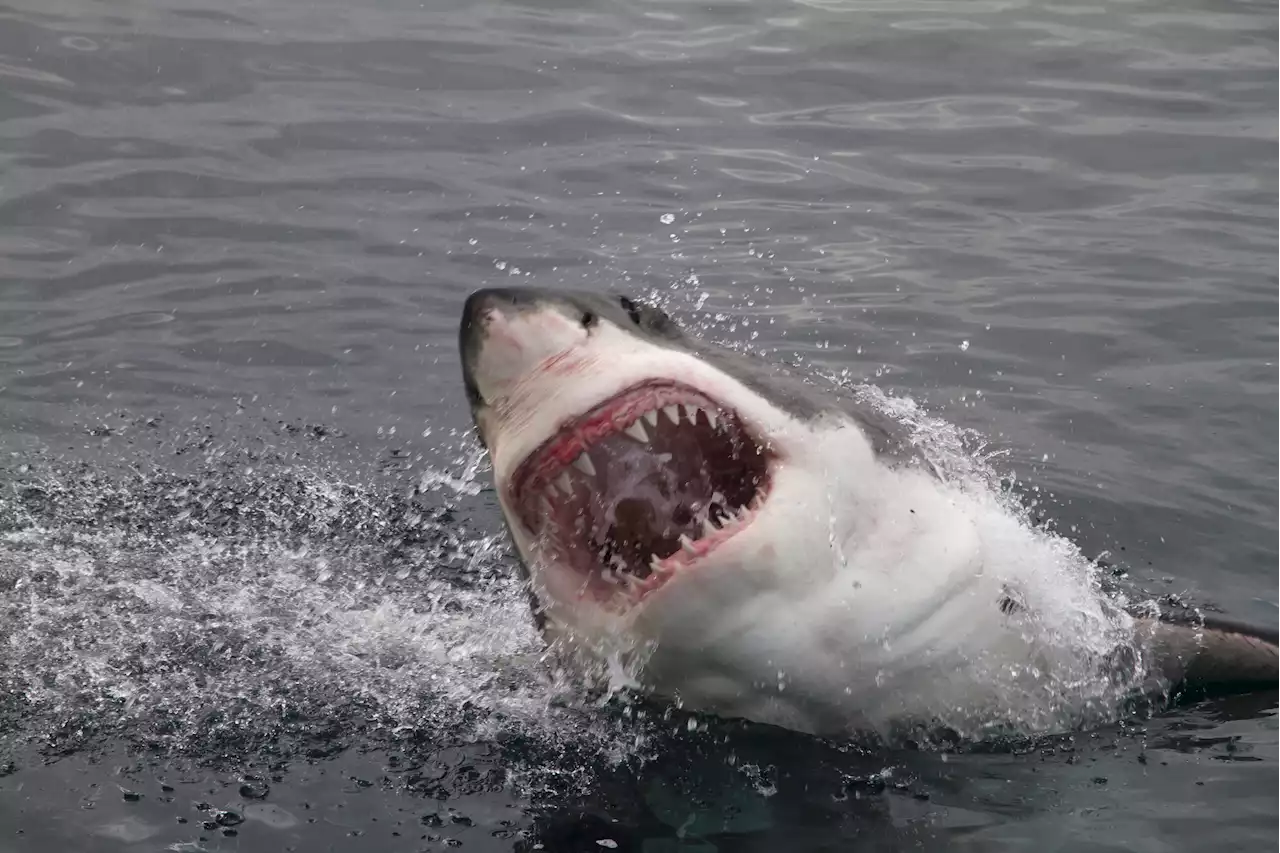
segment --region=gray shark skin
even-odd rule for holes
[[[1081,725],[1081,708],[1116,707],[1136,692],[1274,690],[1278,674],[1277,633],[1213,617],[1163,618],[1128,612],[1099,591],[1064,541],[1016,522],[985,498],[944,482],[912,444],[904,425],[838,388],[814,385],[782,366],[703,342],[654,306],[623,296],[531,289],[485,289],[471,294],[463,310],[459,338],[464,385],[480,441],[490,450],[497,495],[525,578],[535,620],[549,642],[586,671],[622,667],[640,688],[695,708],[821,734],[875,730],[923,720],[977,736],[994,725],[1041,732]]]

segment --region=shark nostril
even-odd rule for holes
[[[514,300],[505,297],[501,291],[484,289],[474,292],[468,299],[464,310],[466,318],[466,325],[477,331],[484,331],[495,322],[504,318],[504,308],[509,309],[516,304]]]

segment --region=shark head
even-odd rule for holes
[[[663,614],[681,612],[682,588],[695,584],[705,605],[710,587],[721,601],[809,582],[802,573],[777,571],[803,555],[778,552],[830,539],[821,506],[829,497],[815,473],[827,465],[814,433],[848,427],[848,419],[806,383],[753,359],[704,344],[657,308],[626,297],[519,289],[477,291],[466,303],[459,336],[465,383],[478,434],[490,455],[498,499],[542,612],[553,630],[591,642],[626,634],[637,640],[657,639]],[[839,461],[872,468],[874,430]],[[696,635],[697,624],[681,629]]]

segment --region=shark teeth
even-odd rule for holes
[[[538,548],[545,558],[587,573],[581,595],[597,595],[623,612],[687,570],[714,563],[718,549],[742,532],[764,508],[770,486],[767,450],[757,442],[755,455],[740,455],[738,438],[748,450],[753,436],[737,414],[701,394],[658,388],[605,405],[563,427],[554,448],[529,461],[534,470],[516,483],[526,527],[538,536]],[[693,517],[682,514],[676,528],[617,525],[607,502],[620,500],[633,485],[625,478],[622,463],[613,469],[615,457],[627,465],[645,455],[644,465],[674,469],[677,479],[693,476],[676,456],[696,444],[716,469],[707,483],[679,485],[678,497]],[[757,484],[758,491],[742,504],[747,483]],[[659,511],[668,505],[652,498]],[[643,501],[649,496],[641,490],[635,497]]]
[[[709,425],[714,429],[718,429],[721,417],[719,413],[712,409],[689,404],[673,404],[662,406],[661,410],[673,424],[680,425],[686,418],[689,424],[697,425],[699,413],[704,417]],[[657,427],[657,409],[645,413],[644,417],[652,426]]]
[[[641,596],[653,591],[664,583],[700,552],[699,543],[711,536],[725,537],[725,531],[751,520],[763,503],[763,494],[757,493],[751,501],[749,507],[731,508],[720,504],[721,509],[714,521],[710,512],[702,516],[699,522],[700,530],[696,539],[687,534],[678,536],[679,550],[674,554],[662,558],[656,553],[650,555],[648,564],[649,574],[644,577],[637,576],[623,566],[615,564],[601,568],[601,578],[622,596]]]

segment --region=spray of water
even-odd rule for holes
[[[565,744],[618,760],[635,752],[636,728],[595,712],[573,683],[547,666],[494,509],[482,487],[483,453],[467,440],[460,442],[457,465],[416,474],[339,471],[323,442],[307,463],[285,442],[271,454],[229,430],[227,437],[170,442],[194,454],[141,451],[124,465],[57,461],[38,454],[0,470],[0,736],[34,738],[53,754],[81,750],[115,738],[144,748],[204,756],[248,754],[267,745],[276,754],[328,756],[357,741],[405,739],[453,743],[525,738],[546,750]]]

